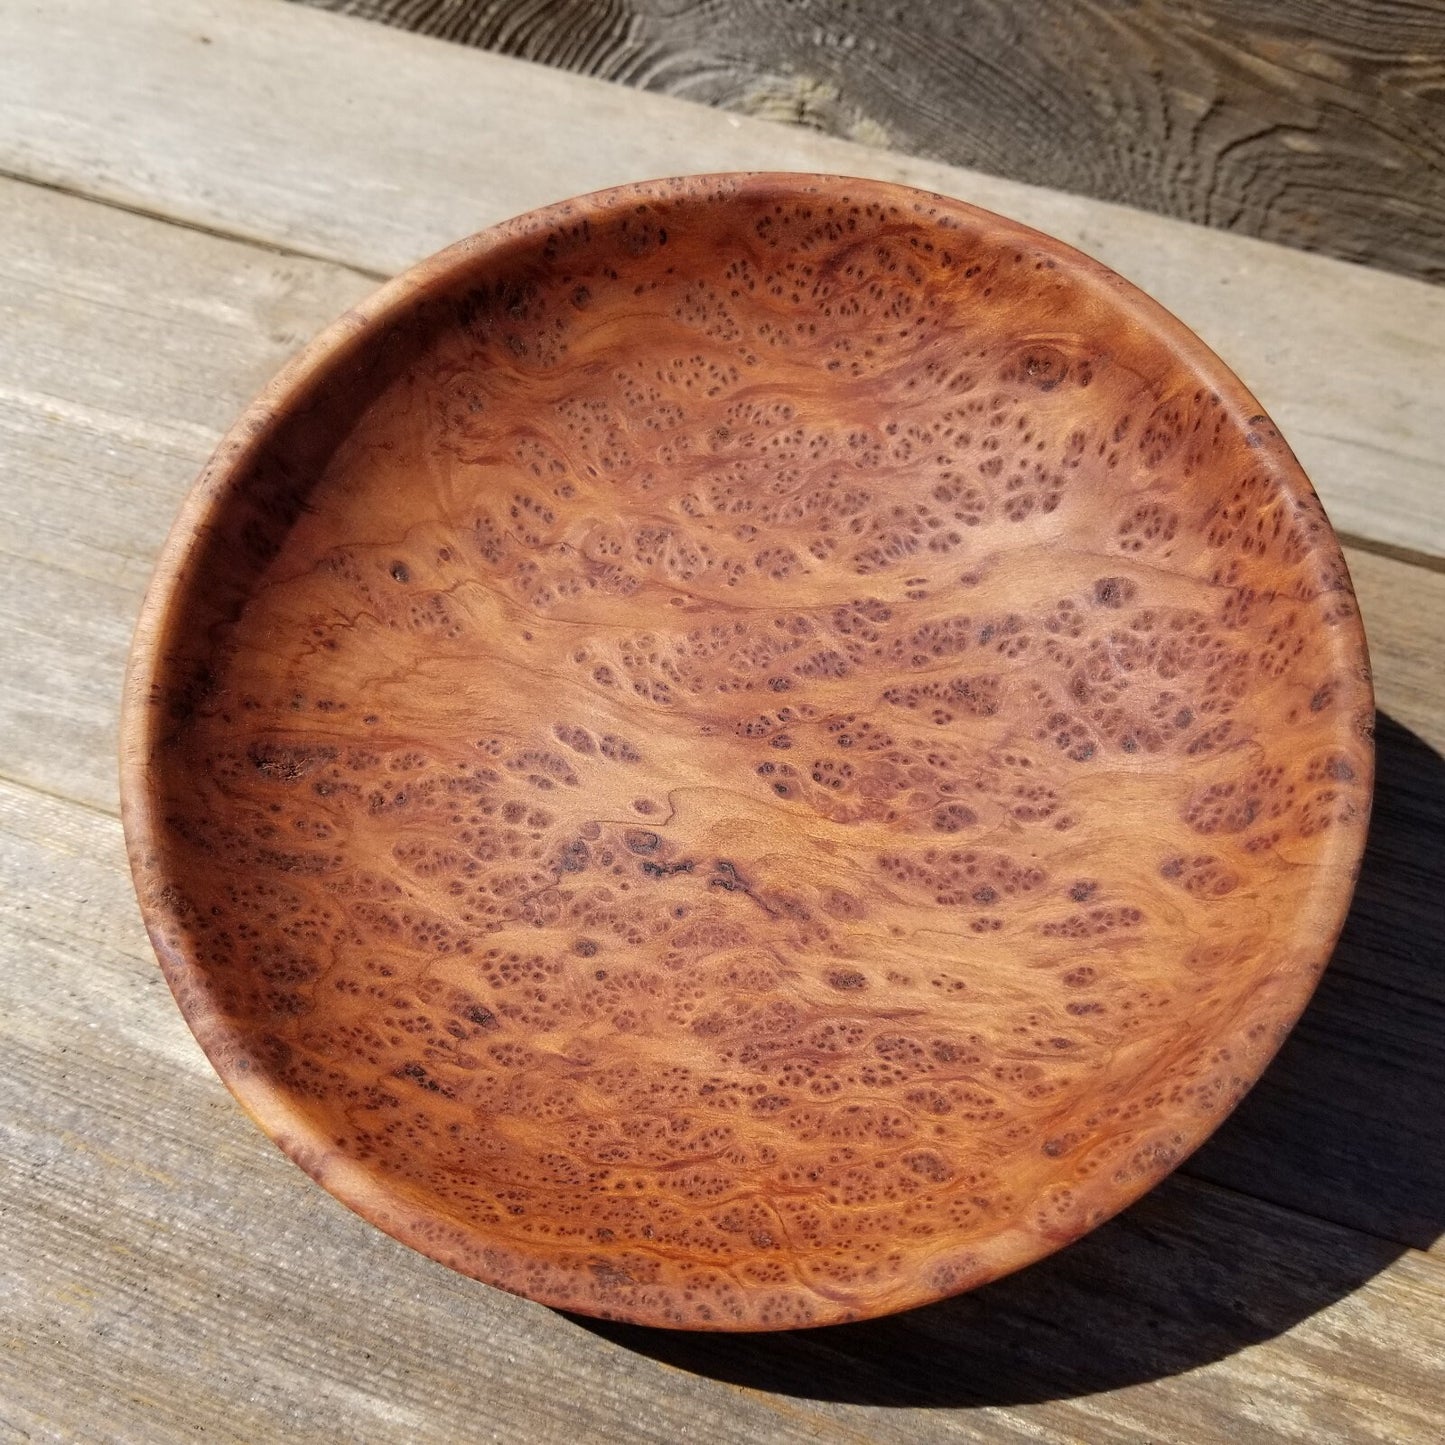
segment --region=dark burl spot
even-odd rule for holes
[[[610,733],[604,733],[598,742],[598,749],[604,757],[611,761],[631,764],[641,762],[641,755],[637,748],[627,740]]]
[[[826,981],[831,988],[841,991],[854,991],[866,988],[867,980],[864,974],[855,970],[833,969],[826,974]]]
[[[396,1070],[394,1076],[407,1079],[428,1092],[448,1097],[454,1097],[453,1092],[447,1088],[432,1076],[424,1066],[416,1062],[407,1062]]]
[[[275,781],[294,782],[305,776],[321,764],[334,761],[337,755],[336,749],[331,747],[307,747],[255,742],[248,747],[247,756],[257,772]]]
[[[934,1151],[915,1151],[903,1156],[902,1162],[910,1171],[932,1183],[943,1183],[952,1178],[954,1171],[947,1161]]]
[[[568,747],[579,754],[588,755],[596,752],[596,745],[591,735],[586,729],[571,724],[557,723],[553,729],[554,737]]]
[[[932,827],[939,832],[954,833],[975,825],[978,821],[977,816],[972,810],[963,804],[951,803],[936,809],[932,816]]]
[[[730,892],[736,891],[747,892],[751,886],[741,875],[734,864],[727,860],[718,860],[714,866],[714,874],[709,880],[710,886],[721,888]]]
[[[1056,347],[1036,346],[1027,351],[1022,358],[1021,367],[1023,374],[1032,385],[1044,392],[1052,391],[1067,377],[1069,365],[1066,357]]]
[[[667,878],[680,873],[691,873],[695,865],[691,859],[685,859],[671,864],[667,864],[645,861],[640,866],[643,873],[647,876],[660,879]]]
[[[1137,585],[1128,579],[1120,577],[1105,577],[1097,580],[1094,585],[1093,594],[1095,605],[1113,609],[1121,608],[1137,596]]]

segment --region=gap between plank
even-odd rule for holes
[[[54,791],[43,786],[13,776],[0,770],[0,786],[6,786],[71,807],[81,808],[91,814],[120,824],[119,810]]]
[[[245,245],[278,256],[332,266],[381,284],[393,279],[394,273],[378,270],[325,253],[273,241],[182,217],[137,203],[125,201],[61,182],[40,178],[0,166],[0,179],[80,200],[156,222],[171,225],[234,244]]]
[[[1354,533],[1336,529],[1335,534],[1342,548],[1358,550],[1439,574],[1445,574],[1445,557],[1390,542],[1367,538]]]

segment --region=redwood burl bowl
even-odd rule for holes
[[[1338,543],[1292,453],[1239,381],[1178,321],[1102,266],[1039,233],[949,199],[855,179],[744,174],[626,187],[545,209],[460,243],[393,282],[331,329],[260,396],[205,469],[166,546],[135,644],[124,725],[124,818],[140,901],[170,988],[217,1071],[262,1128],[323,1187],[396,1238],[477,1279],[558,1307],[661,1326],[768,1330],[878,1316],[970,1288],[1051,1252],[1130,1203],[1201,1143],[1257,1077],[1307,1000],[1340,928],[1362,850],[1372,785],[1372,699],[1362,630]]]

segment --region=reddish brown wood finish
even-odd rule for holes
[[[169,541],[138,635],[125,727],[125,818],[142,908],[180,1008],[224,1079],[292,1159],[369,1220],[457,1269],[556,1306],[657,1324],[734,1329],[822,1324],[892,1311],[977,1285],[1072,1240],[1143,1192],[1203,1139],[1259,1073],[1308,997],[1342,921],[1364,836],[1372,776],[1371,695],[1362,633],[1340,551],[1304,476],[1256,403],[1193,335],[1110,272],[1052,240],[953,201],[851,179],[712,177],[611,191],[521,218],[427,261],[340,323],[262,395],[209,465]]]

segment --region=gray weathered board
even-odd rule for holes
[[[676,165],[688,133],[711,164],[861,169],[878,157],[792,132],[635,95],[263,0],[0,3],[0,161],[16,178],[0,186],[0,1048],[0,1440],[718,1441],[1437,1440],[1445,1372],[1445,1164],[1438,1102],[1445,1093],[1445,994],[1439,956],[1445,730],[1445,593],[1436,471],[1404,542],[1388,532],[1395,480],[1341,469],[1332,508],[1355,504],[1361,543],[1349,555],[1370,630],[1382,708],[1379,818],[1353,919],[1317,1002],[1255,1095],[1187,1170],[1082,1245],[976,1295],[879,1324],[787,1338],[679,1337],[584,1325],[461,1279],[392,1243],[314,1188],[240,1116],[185,1031],[151,959],[124,870],[114,783],[115,712],[128,633],[154,555],[188,481],[227,422],[288,353],[395,264],[532,201]],[[1363,445],[1385,449],[1399,413],[1435,425],[1420,357],[1445,341],[1391,332],[1370,290],[1418,318],[1427,287],[1153,220],[1177,255],[1154,272],[1189,277],[1194,296],[1220,296],[1217,244],[1244,247],[1303,300],[1316,266],[1342,277],[1335,332],[1315,317],[1317,342],[1360,346],[1377,370],[1351,417]],[[1017,188],[987,198],[1049,226],[1128,246],[1127,213]],[[535,83],[556,113],[536,176],[508,161],[510,112]],[[296,79],[324,73],[332,102],[364,95],[343,129]],[[1243,337],[1285,325],[1276,314],[1241,306],[1230,324]],[[969,175],[919,166],[928,185],[976,197]],[[426,95],[436,130],[403,120],[405,95]],[[1423,565],[1379,553],[1407,545]],[[1347,443],[1320,439],[1326,461]]]
[[[304,0],[313,4],[573,71],[853,138],[1439,281],[1445,277],[1445,6],[1403,0],[1210,0],[898,0],[876,5],[850,0],[727,0]]]

